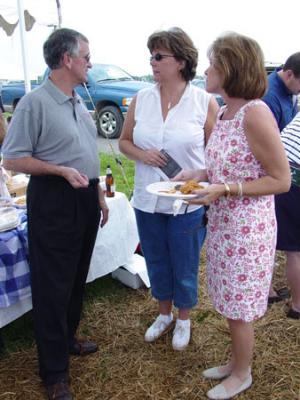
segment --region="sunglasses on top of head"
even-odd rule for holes
[[[156,61],[160,61],[164,58],[171,57],[176,57],[173,55],[167,55],[158,53],[154,54],[156,55],[150,56],[150,62],[155,60]]]

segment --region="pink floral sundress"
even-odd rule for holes
[[[266,312],[269,287],[271,282],[275,252],[277,227],[274,206],[274,195],[269,196],[220,198],[211,205],[208,214],[207,253],[207,271],[208,291],[215,309],[227,318],[249,322],[259,318]],[[250,181],[265,175],[264,170],[251,151],[244,131],[243,120],[248,107],[265,104],[259,100],[253,100],[244,105],[236,114],[232,120],[221,120],[224,108],[219,111],[219,116],[206,148],[206,164],[210,183],[233,183]]]

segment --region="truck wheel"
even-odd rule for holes
[[[120,135],[123,123],[123,118],[122,114],[118,108],[114,106],[106,106],[101,109],[96,116],[96,123],[98,132],[101,136],[111,138],[118,138]]]

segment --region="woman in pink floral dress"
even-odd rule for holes
[[[267,307],[268,292],[271,281],[275,250],[277,229],[273,194],[287,191],[290,186],[290,175],[288,165],[276,123],[269,109],[260,99],[266,91],[267,83],[262,51],[256,41],[233,32],[219,38],[213,43],[209,51],[210,65],[206,72],[207,78],[207,90],[212,93],[218,93],[223,96],[226,106],[222,107],[206,148],[206,171],[185,171],[174,179],[196,179],[200,181],[207,178],[211,185],[206,189],[196,192],[200,196],[192,202],[209,205],[207,247],[207,271],[209,295],[216,310],[227,318],[232,340],[232,357],[227,364],[211,368],[203,372],[204,377],[211,379],[225,379],[206,394],[211,399],[228,399],[250,387],[252,383],[251,365],[254,343],[253,321],[263,316]]]

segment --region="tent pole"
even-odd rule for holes
[[[25,89],[25,93],[28,93],[31,89],[31,84],[28,73],[27,51],[26,41],[25,28],[24,10],[23,5],[23,0],[17,0],[18,6],[19,21],[20,29],[21,42],[22,54],[23,67],[24,75]]]
[[[60,0],[56,0],[57,9],[58,17],[58,28],[61,28],[62,24],[62,16],[61,9]]]

